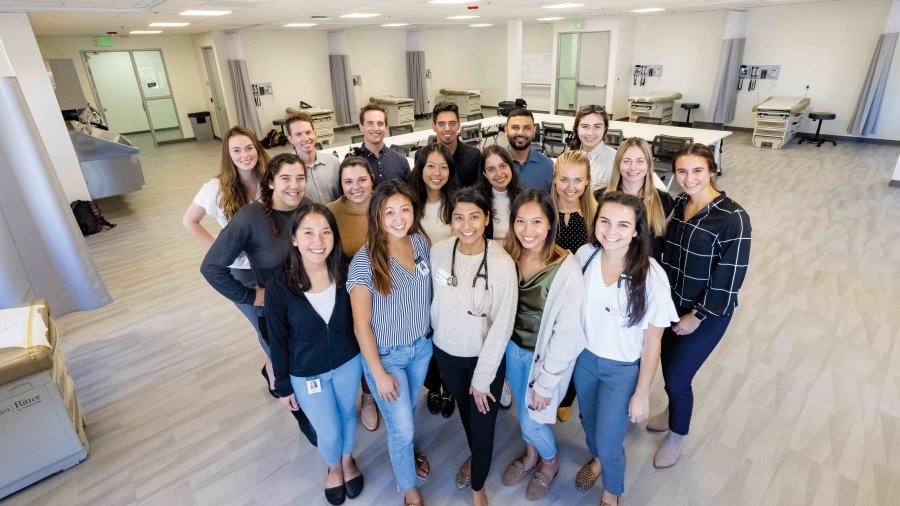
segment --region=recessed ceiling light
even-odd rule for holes
[[[150,34],[158,34],[162,33],[162,31],[156,30],[137,30],[135,31],[130,31],[129,34],[141,35]]]
[[[478,28],[485,27],[489,27],[493,25],[490,23],[479,23],[477,24],[471,24],[468,26]]]
[[[479,16],[477,15],[459,15],[455,16],[451,16],[446,18],[448,20],[465,20],[479,18]]]
[[[368,18],[377,17],[381,15],[382,14],[366,13],[349,13],[351,14],[346,14],[338,16],[341,18]]]
[[[180,13],[179,15],[190,16],[220,16],[229,14],[233,11],[200,10],[187,10]]]
[[[402,27],[409,26],[409,23],[390,23],[386,24],[382,24],[381,26],[390,28],[395,27]]]
[[[473,3],[478,0],[429,0],[429,2],[427,3],[434,4],[454,4],[469,3]]]
[[[317,23],[291,23],[283,25],[283,27],[310,27],[317,26]]]
[[[636,9],[629,11],[632,13],[648,13],[665,11],[667,9],[658,7],[653,7],[655,8],[646,8]]]
[[[558,4],[554,4],[542,6],[542,8],[549,9],[562,9],[571,8],[584,7],[584,4],[574,3],[562,3]]]
[[[180,27],[187,26],[191,23],[185,22],[156,22],[148,24],[151,27]]]
[[[562,20],[565,18],[561,17],[546,17],[544,18],[538,18],[537,21],[555,21]]]

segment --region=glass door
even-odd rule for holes
[[[558,63],[556,85],[556,99],[555,114],[574,114],[576,108],[579,53],[580,42],[578,33],[563,33],[559,35],[557,58]]]
[[[143,97],[151,132],[156,143],[177,140],[184,138],[177,112],[172,92],[161,51],[157,50],[146,50],[144,51],[132,51],[132,57],[135,71]]]

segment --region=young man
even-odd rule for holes
[[[456,167],[456,176],[460,188],[474,185],[481,169],[481,158],[479,150],[459,141],[458,135],[461,127],[459,120],[458,106],[452,102],[443,101],[435,105],[432,116],[433,124],[433,130],[436,134],[438,143],[446,146],[451,153]]]
[[[359,119],[359,128],[365,139],[360,147],[359,154],[366,158],[375,177],[374,184],[377,185],[389,179],[395,178],[406,181],[410,172],[409,160],[397,152],[387,147],[384,143],[384,138],[388,128],[386,113],[383,107],[373,104],[368,104],[361,108]]]
[[[303,111],[288,117],[285,121],[289,141],[294,147],[294,151],[303,161],[307,169],[307,183],[306,196],[315,203],[327,204],[335,200],[340,194],[339,168],[340,162],[331,154],[316,151],[316,145],[317,137],[311,116]]]
[[[523,189],[530,188],[541,189],[550,192],[553,175],[553,161],[544,154],[530,148],[535,134],[534,118],[531,112],[523,108],[513,110],[509,115],[506,124],[506,133],[509,144],[508,150],[514,161],[514,166],[518,173]]]

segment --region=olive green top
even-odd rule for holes
[[[556,262],[549,265],[535,275],[530,280],[524,281],[521,272],[517,270],[519,285],[519,294],[513,332],[511,340],[520,347],[527,350],[534,350],[536,345],[544,306],[551,286],[561,262]]]

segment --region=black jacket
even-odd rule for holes
[[[336,369],[360,353],[353,327],[349,294],[342,283],[337,283],[335,305],[329,322],[324,322],[303,293],[296,288],[289,288],[286,271],[282,269],[270,278],[265,293],[265,314],[275,378],[276,393],[280,398],[293,394],[289,376],[305,377],[318,375]]]

